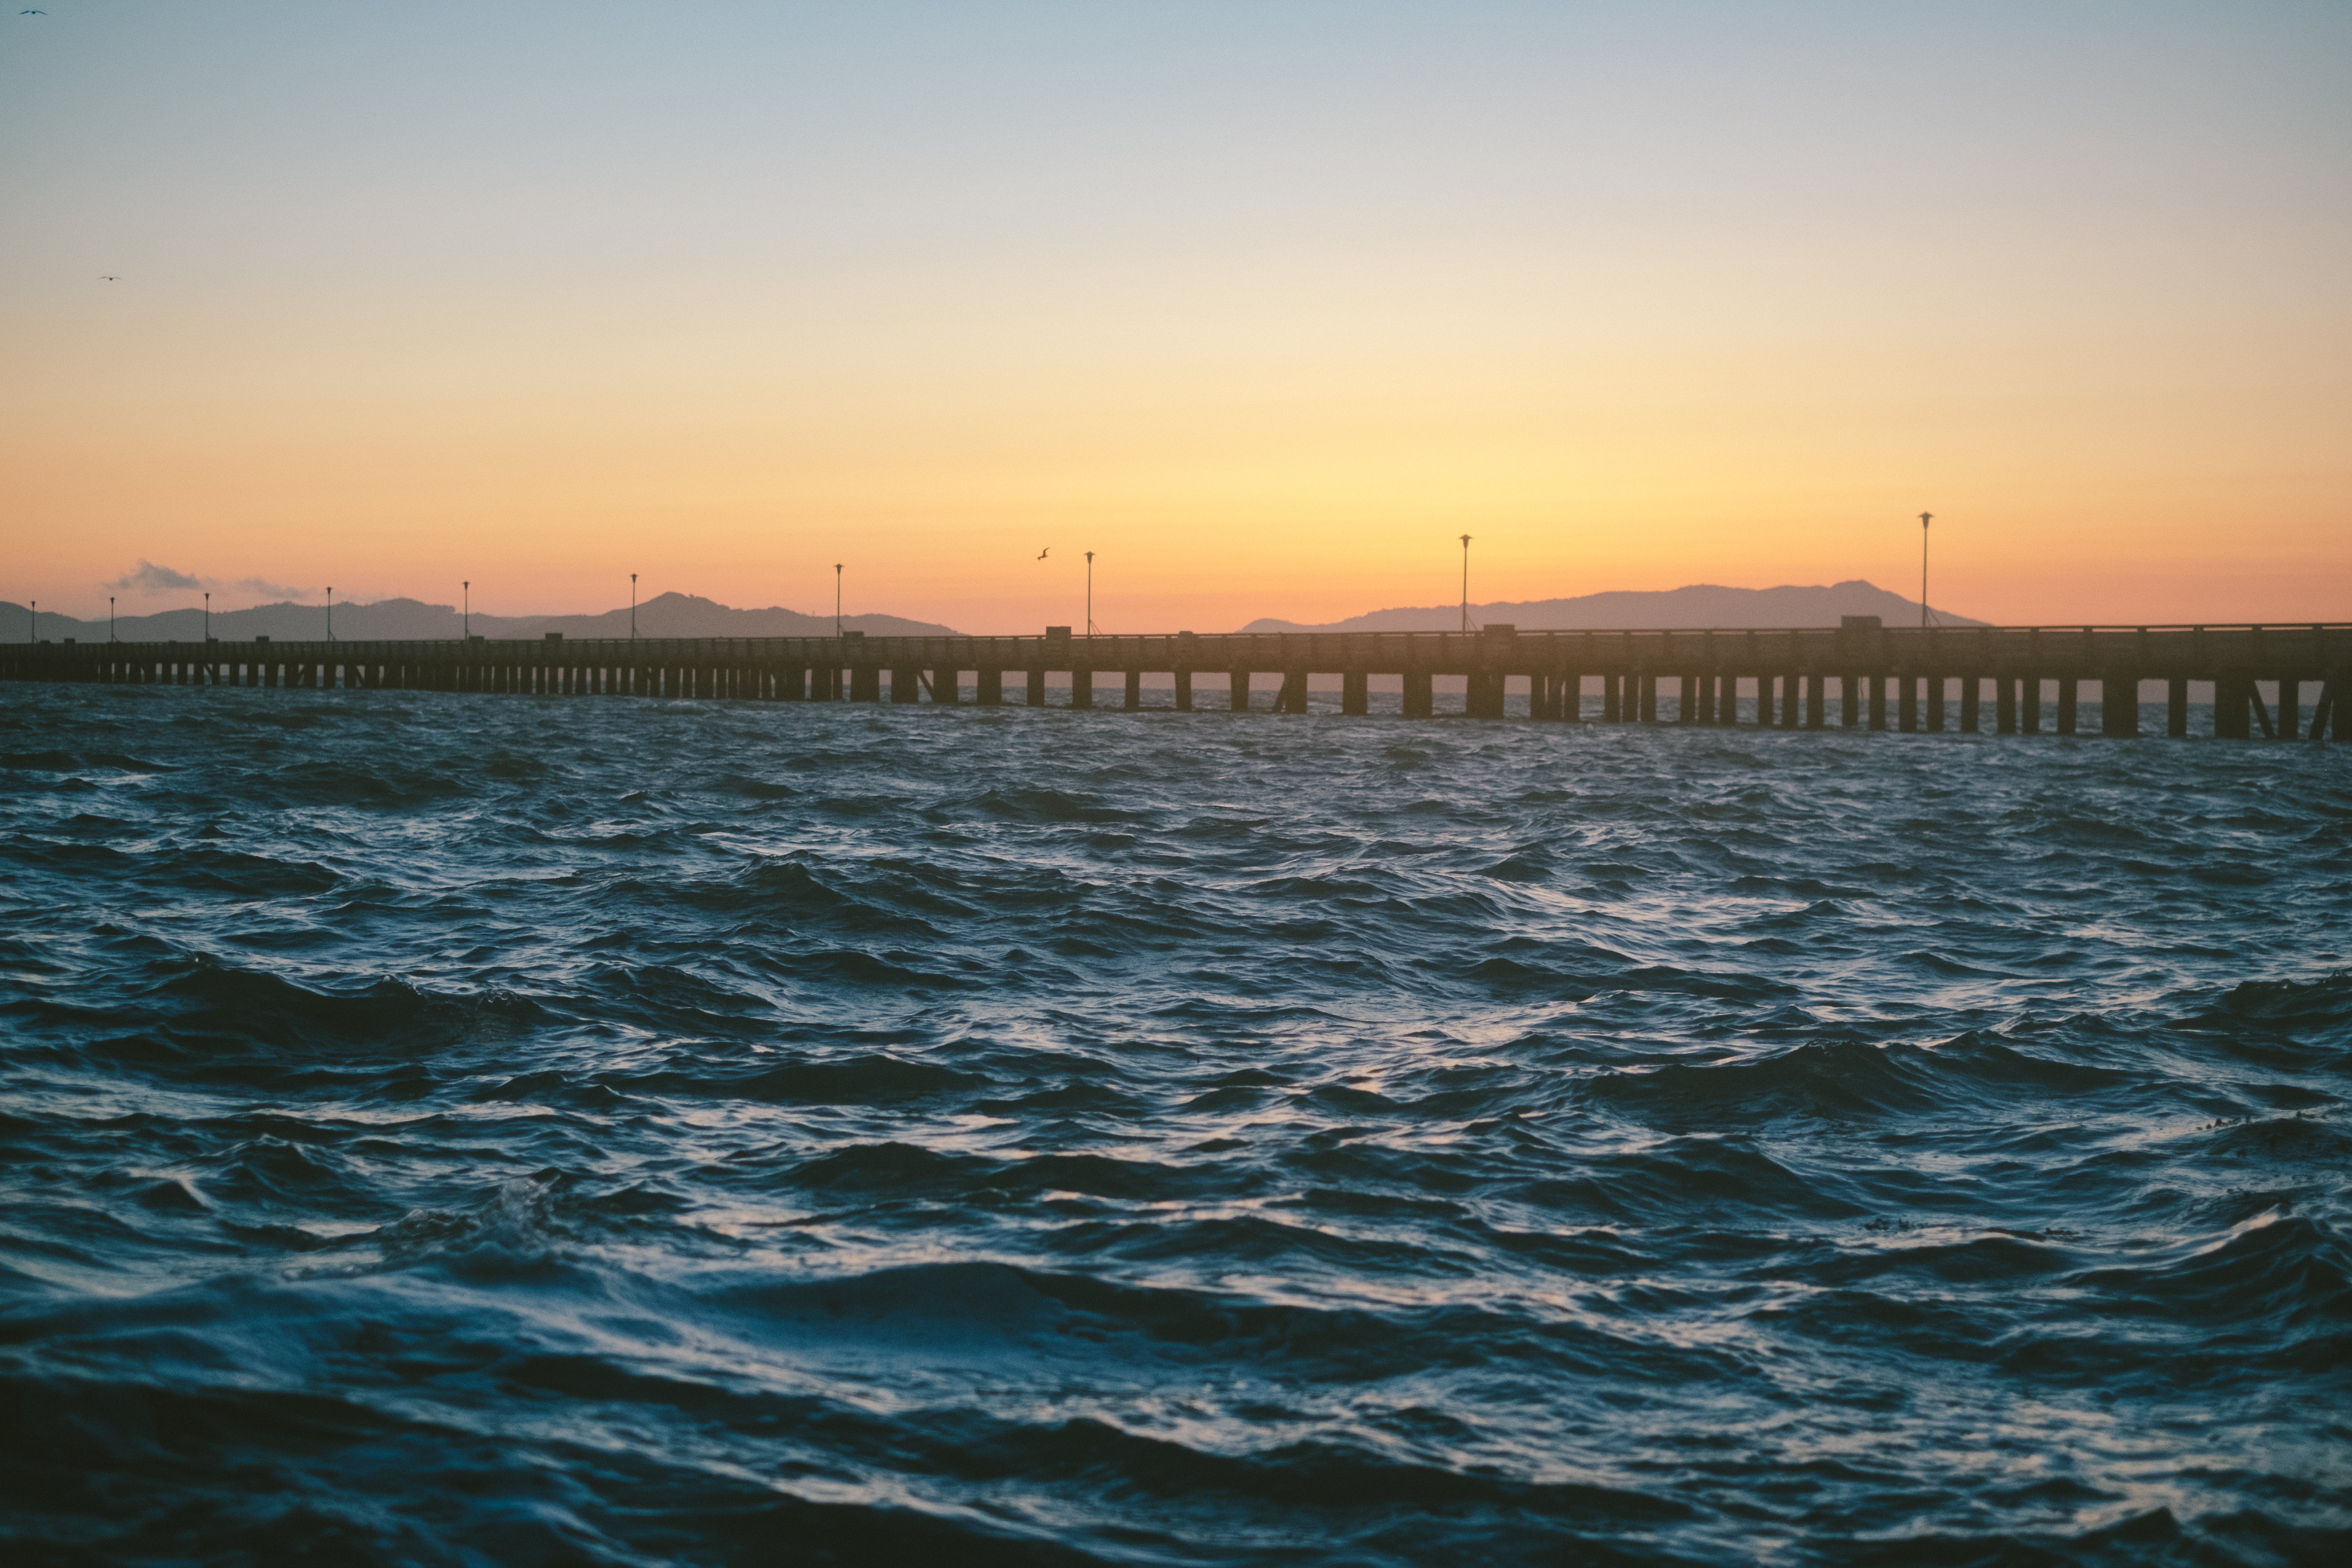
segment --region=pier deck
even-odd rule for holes
[[[2164,684],[2157,732],[2188,735],[2190,682],[2212,683],[2210,731],[2216,738],[2343,739],[2339,698],[2352,674],[2352,624],[1897,628],[1856,622],[1839,628],[1768,630],[1528,631],[1492,625],[1468,633],[1332,633],[1074,637],[1064,627],[1039,636],[122,643],[37,642],[0,646],[0,679],[619,696],[952,703],[963,700],[966,674],[979,705],[1003,704],[1010,676],[1015,700],[1045,705],[1050,675],[1067,675],[1071,707],[1097,706],[1098,677],[1123,677],[1111,703],[1143,708],[1146,676],[1171,678],[1174,709],[1191,711],[1199,683],[1241,710],[1262,677],[1277,677],[1267,711],[1304,713],[1310,677],[1339,677],[1343,713],[1366,714],[1372,678],[1399,679],[1405,718],[1434,718],[1437,678],[1464,679],[1463,714],[1499,720],[1516,681],[1533,721],[1725,725],[1739,721],[1744,682],[1753,719],[1768,727],[2007,733],[2074,732],[2086,683],[2099,687],[2099,733],[2119,737],[2143,734],[2142,682]]]

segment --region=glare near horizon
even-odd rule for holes
[[[1091,549],[1105,630],[1216,629],[1452,601],[1467,531],[1475,601],[1856,579],[1916,593],[1920,510],[1936,513],[1934,602],[1994,622],[2344,619],[2352,605],[2351,8],[2321,4],[2032,5],[1062,5],[311,6],[56,1],[0,26],[6,429],[9,598],[82,616],[252,603],[332,582],[338,602],[405,596],[499,615],[593,613],[670,591],[830,615],[838,560],[846,606],[994,632],[1077,620]]]

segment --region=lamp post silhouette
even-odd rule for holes
[[[461,636],[470,639],[470,581],[467,580],[461,584],[463,597],[463,609],[461,613]]]
[[[331,585],[326,588],[326,613],[327,638],[331,641],[335,640],[332,629],[332,589]]]
[[[1921,628],[1926,629],[1929,623],[1929,613],[1927,602],[1928,562],[1928,534],[1932,513],[1924,511],[1918,516],[1922,525],[1922,560]]]
[[[116,629],[116,597],[110,595],[110,643],[117,641]]]
[[[1095,635],[1095,624],[1091,614],[1092,566],[1096,552],[1089,551],[1085,552],[1087,564],[1086,593],[1086,635],[1089,637]]]
[[[631,589],[630,614],[630,637],[632,641],[636,640],[637,636],[635,614],[638,574],[633,572],[630,575]]]
[[[203,596],[204,602],[203,631],[205,640],[208,644],[210,640],[209,628],[209,592],[205,592]]]
[[[841,584],[843,567],[842,563],[835,563],[835,568],[836,574],[836,639],[842,636],[842,588]]]
[[[1467,608],[1467,581],[1469,547],[1473,537],[1465,533],[1459,538],[1463,549],[1462,570],[1462,588],[1461,629],[1465,634],[1470,628]]]
[[[32,644],[36,641],[37,623],[37,599],[33,599],[28,605],[28,622],[27,643]]]

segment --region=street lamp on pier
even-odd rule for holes
[[[1929,625],[1929,613],[1927,600],[1928,569],[1928,537],[1932,513],[1924,511],[1918,515],[1922,527],[1922,588],[1920,604],[1921,615],[1920,626],[1924,631]]]
[[[1461,616],[1460,630],[1466,634],[1470,627],[1467,607],[1467,582],[1469,550],[1473,537],[1465,533],[1459,537],[1463,551],[1462,566]]]

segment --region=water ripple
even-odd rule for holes
[[[1280,719],[130,689],[12,689],[0,713],[0,1375],[10,1412],[5,1537],[38,1562],[661,1563],[941,1560],[983,1563],[2312,1563],[2352,1556],[2352,1238],[2345,1199],[2352,1156],[2352,779],[2339,748]]]

